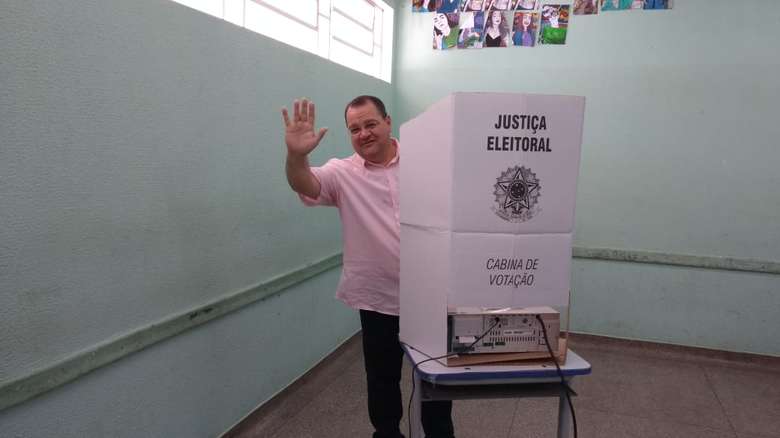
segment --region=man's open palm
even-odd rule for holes
[[[316,134],[314,130],[315,122],[315,104],[305,99],[299,100],[295,100],[293,104],[293,117],[290,119],[287,109],[283,107],[282,112],[285,125],[285,141],[288,149],[288,153],[299,156],[304,155],[308,155],[320,142],[327,131],[327,128],[321,128]]]

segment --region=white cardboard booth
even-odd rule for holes
[[[400,340],[433,357],[447,354],[447,307],[524,307],[535,306],[568,307],[570,286],[572,237],[584,109],[584,97],[499,93],[455,93],[432,105],[428,110],[400,126],[403,165],[400,171],[401,247]]]

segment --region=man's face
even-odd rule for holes
[[[391,128],[391,120],[389,116],[383,118],[373,103],[369,102],[361,105],[349,107],[346,113],[347,126],[353,148],[357,154],[367,161],[378,164],[384,164],[394,157],[394,152],[390,138]]]

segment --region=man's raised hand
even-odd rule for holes
[[[328,128],[321,128],[316,134],[314,130],[315,118],[315,104],[305,99],[293,101],[293,117],[291,120],[286,108],[282,108],[282,114],[285,125],[285,140],[289,154],[297,156],[306,156],[318,145],[326,133]]]

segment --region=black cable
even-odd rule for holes
[[[567,383],[558,363],[557,359],[551,348],[545,324],[540,315],[536,314],[536,318],[541,325],[547,349],[554,364],[558,375],[571,412],[574,432],[574,438],[578,438],[578,431],[575,412],[571,398],[569,393],[577,394]],[[409,400],[407,410],[409,435],[411,438],[411,420],[410,416],[411,410],[411,405],[416,388],[414,374],[418,370],[420,365],[426,362],[451,357],[458,356],[458,354],[448,354],[436,357],[432,357],[413,364],[412,375],[412,391]],[[464,351],[468,351],[495,327],[499,324],[500,319],[496,316],[494,324],[478,337]],[[399,343],[417,351],[414,347],[399,341]]]
[[[412,375],[412,391],[409,400],[407,410],[409,437],[412,437],[411,428],[411,416],[410,418],[412,400],[416,388],[414,374],[418,370],[420,365],[426,362],[450,357],[458,356],[458,353],[450,353],[436,357],[429,357],[429,358],[413,364]],[[479,336],[467,347],[465,351],[471,350],[473,346],[489,333],[492,329],[498,325],[500,321],[500,317],[495,317],[495,321],[493,325],[489,327],[486,331]],[[399,343],[417,351],[422,352],[407,344],[399,341]]]
[[[544,322],[539,314],[537,314],[536,318],[539,322],[542,328],[543,333],[548,351],[552,360],[555,365],[558,375],[560,378],[562,387],[568,403],[571,413],[574,432],[574,438],[577,438],[578,434],[576,418],[573,404],[571,400],[570,393],[576,394],[566,381],[560,368],[556,357],[551,348]]]

